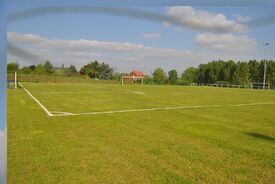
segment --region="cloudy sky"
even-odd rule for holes
[[[97,9],[94,7],[81,13],[79,9],[65,12],[61,9],[48,11],[48,13],[31,16],[21,20],[22,15],[18,16],[20,20],[8,22],[8,30],[9,52],[8,61],[17,61],[21,66],[38,63],[45,60],[49,60],[56,66],[61,66],[63,62],[67,66],[71,64],[79,67],[91,61],[97,60],[108,63],[118,71],[128,72],[134,69],[143,70],[148,74],[157,67],[162,67],[167,71],[174,68],[181,72],[188,67],[215,60],[222,59],[227,60],[231,59],[236,60],[263,59],[266,55],[270,58],[275,58],[274,50],[275,36],[274,38],[275,25],[271,23],[263,25],[253,25],[249,22],[274,14],[274,8],[262,7],[208,7],[172,6],[114,8],[110,10],[102,8]],[[10,14],[30,8],[38,7],[37,5],[29,6],[15,7],[10,10]],[[267,55],[263,45],[266,41],[270,42]]]

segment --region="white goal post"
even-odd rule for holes
[[[269,90],[270,88],[270,83],[251,83],[251,87],[250,85],[251,89],[265,89]]]
[[[130,76],[122,76],[122,77],[121,81],[122,79],[121,83],[123,86],[125,82],[125,78],[127,80],[136,81],[140,80],[142,85],[144,81],[144,77]]]
[[[17,77],[17,72],[14,72],[14,74],[8,74],[7,79],[7,86],[8,88],[12,88],[16,89],[17,87],[17,82],[18,84]]]

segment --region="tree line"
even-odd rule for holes
[[[200,64],[197,68],[193,67],[186,69],[182,75],[182,79],[187,82],[206,83],[212,83],[228,84],[243,85],[251,83],[251,82],[256,83],[263,83],[265,61],[261,61],[251,60],[247,62],[235,62],[231,60],[225,61],[220,60],[218,61],[213,61],[206,64]],[[271,60],[266,61],[266,83],[271,83],[269,84],[275,85],[275,62]]]
[[[68,67],[64,67],[64,65],[61,66],[63,67],[58,68],[54,68],[50,61],[45,61],[45,63],[44,64],[40,64],[27,66],[20,68],[19,64],[18,64],[14,62],[8,64],[7,67],[7,71],[8,73],[12,73],[16,72],[20,74],[30,74],[47,75],[58,75],[71,76],[79,74],[75,66],[73,65],[72,65]]]
[[[213,61],[206,64],[201,64],[197,67],[190,67],[183,71],[181,75],[178,74],[177,70],[173,69],[166,73],[162,68],[158,68],[153,71],[152,76],[145,76],[145,83],[156,84],[187,85],[193,83],[223,84],[246,85],[252,83],[262,83],[264,76],[264,61],[251,60],[247,62],[235,62],[231,60],[227,61],[220,60],[218,61]],[[275,85],[275,62],[271,60],[266,61],[266,83],[270,83],[271,85]]]
[[[18,72],[18,74],[30,74],[47,75],[68,76],[85,76],[91,78],[101,79],[106,80],[111,80],[112,78],[113,70],[109,65],[104,63],[100,63],[97,61],[90,62],[90,63],[82,67],[81,68],[79,72],[73,64],[68,67],[64,67],[63,63],[61,67],[53,67],[53,66],[50,61],[47,61],[43,64],[39,64],[35,65],[25,66],[21,68],[20,67],[17,63],[13,62],[8,64],[7,67],[7,72],[10,73]]]
[[[252,82],[257,83],[262,83],[264,76],[264,61],[251,60],[247,62],[235,62],[231,60],[227,61],[220,60],[216,61],[213,61],[206,64],[201,64],[197,67],[189,67],[180,74],[175,68],[166,73],[162,68],[156,68],[151,75],[146,75],[144,78],[144,83],[149,84],[160,84],[183,85],[187,85],[191,83],[207,83],[244,85]],[[115,80],[120,81],[122,76],[128,74],[126,73],[114,72],[114,69],[110,65],[103,62],[93,61],[84,66],[78,71],[74,65],[70,65],[69,67],[65,67],[55,68],[48,60],[43,64],[31,65],[20,68],[18,64],[14,63],[9,63],[7,67],[8,72],[16,72],[23,74],[58,75],[65,76],[84,76],[90,78],[106,80]],[[275,85],[275,63],[272,59],[266,62],[266,82]]]

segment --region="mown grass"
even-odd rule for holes
[[[133,112],[114,114],[67,116],[61,117],[50,117],[21,89],[8,91],[8,182],[13,183],[275,183],[275,104],[237,107],[221,107]],[[25,83],[26,88],[36,97],[51,111],[64,111],[72,113],[159,107],[168,107],[184,105],[200,105],[233,104],[275,101],[275,91],[263,91],[240,89],[230,89],[199,87],[132,85],[98,84],[73,84],[57,83],[41,84]]]

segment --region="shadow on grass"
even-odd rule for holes
[[[262,140],[271,142],[275,143],[275,139],[274,138],[267,135],[261,134],[262,133],[251,132],[247,132],[246,134],[255,138],[261,139]]]

